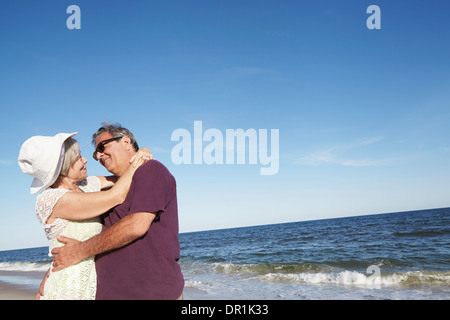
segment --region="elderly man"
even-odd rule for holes
[[[84,242],[62,237],[58,239],[67,245],[53,250],[54,272],[76,263],[89,256],[96,255],[97,283],[97,299],[101,300],[114,299],[179,299],[182,295],[184,281],[178,261],[180,254],[178,235],[178,221],[176,187],[175,179],[164,165],[154,159],[141,166],[134,175],[128,196],[124,202],[104,215],[104,230],[98,235]],[[98,160],[110,172],[119,177],[129,165],[129,161],[138,149],[135,139],[130,131],[118,125],[105,124],[92,136],[95,146],[94,159]]]

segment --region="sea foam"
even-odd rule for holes
[[[4,262],[0,263],[0,271],[44,271],[44,272],[48,270],[51,264],[50,262]]]

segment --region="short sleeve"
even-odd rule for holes
[[[153,160],[140,167],[134,176],[133,186],[134,192],[132,201],[129,213],[144,212],[161,213],[165,210],[170,193],[173,187],[173,177],[164,166],[157,161]]]
[[[39,221],[41,225],[45,225],[49,217],[53,211],[54,207],[59,200],[65,193],[70,191],[63,189],[47,189],[39,195],[36,200],[36,214]]]

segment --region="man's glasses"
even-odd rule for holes
[[[109,139],[104,140],[99,143],[96,148],[93,154],[93,158],[98,162],[97,155],[98,152],[103,153],[105,148],[105,145],[110,142],[114,141],[119,140],[123,137],[121,136],[122,137],[117,137]]]

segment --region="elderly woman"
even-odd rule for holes
[[[60,235],[84,241],[101,232],[102,228],[99,216],[124,201],[128,192],[133,174],[139,166],[152,157],[148,149],[144,148],[147,152],[140,150],[132,161],[126,173],[118,179],[111,177],[88,177],[86,167],[87,160],[81,156],[80,149],[78,142],[72,138],[75,134],[60,133],[52,137],[46,136],[35,136],[25,141],[21,148],[19,156],[19,165],[23,172],[32,175],[34,179],[31,188],[32,194],[42,191],[36,198],[36,213],[49,241],[50,252],[54,247],[62,246],[55,238]],[[57,272],[49,270],[48,277],[45,282],[44,294],[40,299],[95,299],[96,289],[96,276],[94,256],[83,260],[78,264]]]

